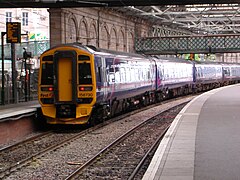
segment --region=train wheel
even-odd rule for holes
[[[168,98],[173,98],[174,96],[174,91],[173,90],[169,90],[168,93]]]
[[[87,126],[92,127],[96,125],[97,124],[96,121],[96,117],[95,116],[91,116],[91,117],[88,122]]]
[[[156,103],[156,97],[154,93],[151,93],[150,96],[150,103],[152,104]]]
[[[163,95],[164,99],[166,99],[170,98],[170,91],[168,89],[164,89],[163,91]]]
[[[147,97],[143,96],[141,101],[141,105],[144,106],[146,106],[146,98]]]
[[[186,95],[189,94],[189,88],[187,87],[184,88],[184,93],[182,94]]]
[[[35,125],[37,128],[37,129],[41,130],[46,129],[47,125],[47,121],[42,112],[41,108],[37,108],[37,110],[35,114]]]
[[[103,122],[105,118],[104,117],[104,112],[105,112],[103,108],[103,106],[97,106],[99,107],[95,107],[90,118],[88,122],[88,126],[94,126],[99,123]]]
[[[111,109],[109,105],[103,105],[102,111],[104,112],[100,112],[98,113],[103,113],[103,119],[106,119],[110,117],[111,115],[111,110],[109,109]]]
[[[115,116],[118,112],[119,113],[118,111],[119,101],[115,100],[116,101],[113,101],[111,105],[110,112],[111,116]]]
[[[159,91],[161,92],[159,92],[156,94],[156,98],[157,102],[160,102],[164,100],[164,96],[165,96],[163,92]]]
[[[156,102],[160,102],[161,101],[161,97],[160,93],[156,93],[155,98],[156,96]]]
[[[150,100],[149,96],[147,95],[145,96],[144,96],[142,101],[143,101],[142,105],[143,103],[143,106],[147,106],[149,104]]]
[[[128,108],[128,104],[126,100],[124,99],[122,102],[122,112],[126,112]]]

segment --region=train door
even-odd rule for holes
[[[115,75],[114,62],[114,58],[105,58],[106,76],[106,82],[108,89],[107,87],[108,93],[108,94],[109,97],[107,97],[111,99],[114,94],[115,90]]]
[[[194,62],[192,67],[193,67],[192,71],[193,77],[192,81],[193,79],[193,83],[196,83],[197,75],[197,71],[196,64]]]
[[[107,82],[106,69],[106,65],[105,58],[101,58],[102,64],[102,68],[103,72],[102,70],[103,74],[102,72],[103,77],[102,75],[103,80],[102,78],[103,82],[103,87],[104,85],[103,92],[103,99],[106,100],[107,100],[108,94],[108,90],[109,86],[108,88],[109,84]]]
[[[102,101],[106,101],[107,100],[108,90],[108,86],[106,74],[106,67],[105,58],[99,56],[95,56],[96,75],[97,86],[98,92],[97,97],[99,97]]]
[[[156,75],[155,73],[156,79],[156,83],[155,81],[156,87],[155,87],[157,91],[161,86],[162,84],[162,78],[163,74],[162,76],[162,70],[161,63],[158,63],[154,62],[157,63],[155,65],[156,73],[155,71]]]
[[[55,53],[54,58],[54,68],[56,77],[55,82],[55,88],[56,102],[69,102],[74,103],[76,99],[76,53],[73,51],[60,51]]]
[[[58,62],[58,82],[59,96],[59,101],[71,101],[72,99],[72,73],[71,75],[72,69],[72,62],[70,58],[60,58]]]

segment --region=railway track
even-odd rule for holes
[[[70,175],[65,180],[74,179],[133,179],[137,175],[148,156],[159,143],[174,119],[180,111],[185,105],[185,103],[168,110],[152,118],[146,120],[134,127],[114,141],[107,146],[81,166],[77,169]]]
[[[58,134],[51,132],[46,132],[26,140],[5,148],[2,148],[0,152],[1,153],[0,162],[1,166],[0,171],[0,178],[2,178],[6,175],[9,174],[19,168],[33,159],[38,157],[45,153],[46,152],[55,149],[60,145],[67,141],[68,141],[74,137],[74,135],[72,134]]]
[[[121,130],[120,125],[125,129],[130,129],[131,126],[135,126],[142,120],[137,117],[132,123],[129,119],[130,116],[141,113],[143,111],[147,111],[159,106],[168,106],[164,109],[169,109],[175,105],[172,105],[179,100],[169,100],[163,103],[146,107],[142,109],[138,110],[113,118],[110,120],[88,129],[75,131],[76,132],[60,132],[52,131],[27,140],[9,147],[0,149],[1,156],[0,159],[0,178],[6,177],[10,179],[36,179],[34,174],[43,173],[42,171],[37,173],[35,165],[36,162],[43,162],[48,160],[51,161],[45,164],[47,171],[44,173],[49,175],[49,179],[64,179],[70,174],[75,171],[78,166],[85,163],[98,152],[103,151],[104,147],[115,139],[123,134],[125,130]],[[59,160],[54,161],[54,158],[60,158],[67,155],[66,159],[70,159],[68,153],[71,156],[83,158],[77,162],[77,159],[73,160],[61,160],[57,162]],[[180,98],[178,104],[186,103],[194,97],[186,97],[184,98]],[[109,125],[113,126],[116,130],[110,131],[116,134],[112,137],[107,133]],[[77,145],[77,148],[65,148],[70,146],[70,144],[76,144],[76,141],[80,141],[80,145]],[[31,176],[27,175],[23,177],[22,176],[27,169],[30,171],[25,174],[32,174]],[[96,147],[95,141],[99,141],[100,145]],[[77,155],[71,155],[71,151],[75,151]],[[93,145],[90,145],[85,147],[86,142]],[[117,125],[113,125],[113,121],[119,124]],[[31,172],[33,165],[35,172]],[[98,140],[87,140],[92,138],[96,139]],[[63,151],[62,155],[58,151]],[[144,116],[140,114],[141,119]],[[136,134],[129,131],[130,134]],[[103,138],[101,139],[101,134],[103,134]],[[82,156],[79,152],[83,152]],[[169,118],[171,116],[165,116]],[[108,138],[110,139],[104,142]],[[42,175],[38,175],[40,178]],[[60,168],[62,172],[59,171]]]
[[[42,156],[46,153],[55,150],[68,143],[75,140],[76,139],[85,134],[95,130],[95,129],[100,127],[101,126],[97,126],[89,129],[76,131],[70,131],[68,132],[64,130],[52,131],[47,131],[35,136],[7,147],[0,149],[0,155],[1,153],[0,162],[1,165],[0,170],[0,178],[2,178],[10,173],[15,171],[25,165],[25,164],[30,162],[37,158]]]

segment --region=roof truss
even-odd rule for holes
[[[177,5],[155,6],[130,6],[119,8],[121,11],[125,12],[129,15],[133,15],[145,19],[152,21],[156,25],[165,26],[176,29],[176,28],[184,30],[186,32],[197,34],[223,34],[240,33],[240,4],[203,4],[201,5]]]

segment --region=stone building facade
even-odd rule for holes
[[[1,9],[0,18],[1,19],[0,26],[0,31],[5,33],[6,29],[6,22],[20,22],[21,24],[21,34],[27,34],[22,36],[22,42],[30,41],[49,40],[49,14],[46,8],[4,8],[6,9]]]
[[[52,46],[63,43],[68,43],[77,42],[81,43],[85,45],[91,45],[102,48],[120,51],[130,52],[134,52],[134,37],[140,37],[147,36],[151,29],[152,25],[147,22],[137,18],[125,16],[125,15],[108,8],[71,8],[53,9],[49,9],[50,17],[50,45]]]

